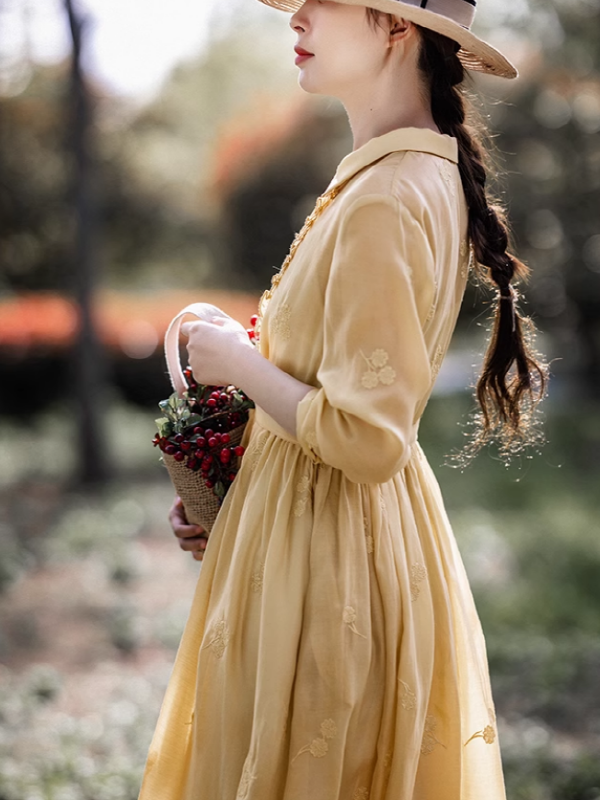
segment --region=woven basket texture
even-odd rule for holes
[[[173,456],[162,453],[162,457],[176,492],[182,500],[188,522],[202,526],[209,534],[220,510],[221,504],[211,489],[206,487],[201,472],[196,472],[186,467],[184,462],[177,462]],[[230,440],[228,447],[235,447],[241,443],[246,425],[244,424],[229,432]],[[238,458],[238,469],[240,464],[240,458]]]

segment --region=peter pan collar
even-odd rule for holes
[[[393,130],[381,136],[373,138],[356,150],[347,155],[340,163],[333,179],[329,185],[329,189],[338,184],[347,180],[364,168],[393,152],[402,151],[413,151],[427,153],[441,157],[453,162],[458,163],[458,145],[456,139],[446,134],[441,134],[429,129],[419,128],[402,128]]]

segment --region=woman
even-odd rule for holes
[[[526,438],[532,398],[543,377],[524,343],[510,281],[525,270],[507,251],[507,233],[498,211],[487,204],[482,153],[465,126],[461,87],[465,66],[514,78],[517,73],[501,54],[468,32],[474,10],[473,0],[430,0],[372,0],[378,11],[349,0],[262,0],[292,13],[300,84],[306,91],[339,97],[347,111],[355,142],[298,238],[272,289],[261,301],[260,344],[255,348],[240,325],[219,311],[187,326],[189,360],[199,383],[240,385],[258,406],[245,435],[246,455],[208,541],[199,530],[187,524],[177,503],[170,517],[183,548],[205,557],[198,586],[150,752],[140,800],[461,800],[505,797],[483,636],[437,484],[417,441],[418,424],[455,326],[472,252],[497,287],[496,326],[478,390],[483,412],[480,442],[494,436],[509,446]]]

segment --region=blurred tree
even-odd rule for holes
[[[72,263],[74,292],[79,312],[78,329],[73,356],[75,400],[78,428],[79,467],[76,479],[83,484],[98,484],[106,482],[110,474],[103,432],[103,409],[106,395],[104,354],[100,344],[93,314],[93,301],[98,282],[100,268],[96,170],[93,116],[93,106],[84,80],[82,64],[86,37],[86,20],[77,10],[71,0],[64,0],[72,41],[70,108],[68,131],[73,154],[73,207],[75,219],[75,243]]]
[[[511,217],[519,251],[532,267],[533,275],[528,293],[531,307],[543,329],[551,336],[553,353],[568,360],[571,380],[579,376],[578,392],[600,400],[600,3],[596,0],[555,0],[551,3],[532,0],[532,38],[538,33],[543,55],[537,68],[517,86],[511,103],[490,108],[493,125],[500,133],[497,140],[499,149],[506,154]],[[565,366],[558,362],[555,371],[560,372]]]
[[[258,5],[241,2],[217,10],[212,37],[202,55],[176,69],[153,102],[138,110],[93,88],[97,111],[99,152],[104,188],[102,203],[108,280],[114,285],[150,288],[207,286],[263,289],[282,260],[314,197],[326,187],[341,156],[351,148],[344,114],[336,103],[307,100],[297,88],[290,50],[293,43],[285,15],[250,12]],[[550,338],[550,356],[569,353],[569,370],[578,369],[583,392],[598,397],[600,361],[600,232],[598,222],[600,151],[600,0],[532,0],[509,7],[491,2],[483,6],[479,21],[480,32],[508,26],[523,47],[523,77],[513,85],[497,82],[482,87],[491,100],[485,107],[508,178],[505,183],[518,252],[531,264],[534,273],[526,291],[530,310]],[[5,288],[66,287],[66,247],[74,221],[64,197],[68,169],[62,142],[60,105],[67,89],[63,70],[38,70],[20,95],[0,99],[0,250]],[[482,309],[470,300],[464,306],[462,321],[466,326]]]

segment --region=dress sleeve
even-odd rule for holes
[[[350,208],[340,227],[325,295],[323,357],[316,376],[321,387],[311,390],[299,404],[297,412],[297,438],[304,451],[314,460],[341,470],[351,481],[359,483],[382,483],[391,479],[408,461],[419,410],[431,387],[432,375],[422,328],[433,298],[434,288],[432,244],[425,230],[426,226],[393,197],[376,195],[359,198]]]

